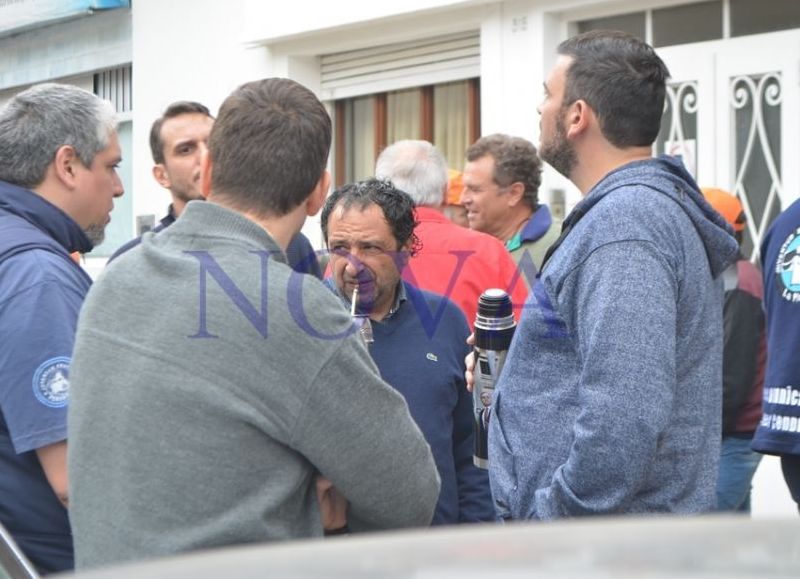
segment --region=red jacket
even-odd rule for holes
[[[422,248],[403,271],[403,279],[417,287],[444,295],[457,304],[464,313],[472,329],[474,323],[478,299],[483,291],[490,288],[501,288],[511,295],[517,319],[527,295],[527,289],[523,280],[516,275],[516,265],[505,246],[497,239],[492,236],[455,225],[439,212],[430,208],[420,207],[415,210],[419,224],[414,231],[422,243]],[[515,284],[509,290],[512,280]]]

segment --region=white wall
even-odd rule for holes
[[[76,75],[89,74],[102,69],[111,68],[131,62],[131,11],[126,8],[80,16],[71,20],[29,30],[10,36],[0,38],[0,90],[9,89]]]
[[[423,13],[428,17],[438,12],[447,13],[454,8],[485,5],[492,2],[472,0],[386,0],[379,2],[364,2],[360,0],[342,0],[338,2],[316,0],[282,3],[278,13],[273,3],[256,0],[245,0],[248,17],[245,32],[247,38],[254,42],[265,42],[274,43],[285,39],[319,35],[320,31],[351,28],[355,24],[367,24],[396,18],[405,19],[410,15]]]
[[[751,506],[753,518],[798,518],[797,506],[792,500],[783,478],[780,466],[780,458],[773,456],[764,456],[753,479],[753,490],[751,496]]]

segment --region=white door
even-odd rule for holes
[[[755,260],[758,245],[768,226],[780,210],[800,195],[800,30],[781,32],[664,48],[658,50],[672,74],[662,130],[657,143],[657,151],[683,155],[686,164],[701,186],[715,186],[735,193],[741,198],[749,221],[743,248],[745,255]]]
[[[748,226],[745,253],[755,261],[755,251],[770,219],[800,195],[800,89],[798,75],[800,64],[800,31],[788,31],[658,49],[672,75],[662,128],[657,144],[657,152],[680,153],[701,186],[715,186],[739,194],[748,213]],[[765,456],[753,480],[752,507],[754,517],[796,517],[796,507],[791,499],[781,474],[777,457]]]

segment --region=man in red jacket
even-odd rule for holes
[[[415,231],[422,244],[422,248],[403,270],[403,279],[418,287],[444,295],[457,304],[464,313],[470,325],[474,324],[478,298],[488,288],[500,288],[510,293],[517,315],[524,303],[527,293],[524,279],[503,244],[490,235],[455,225],[444,216],[443,211],[448,184],[448,169],[444,157],[436,147],[427,141],[404,140],[392,144],[383,151],[376,162],[375,177],[391,180],[396,187],[409,194],[416,203],[416,218],[419,223]]]

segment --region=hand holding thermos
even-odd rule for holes
[[[501,289],[488,289],[480,296],[475,323],[474,344],[474,352],[467,360],[467,381],[473,395],[475,435],[474,465],[483,468],[488,468],[488,450],[487,439],[489,422],[491,418],[493,396],[496,382],[500,375],[516,326],[513,314],[512,304],[509,295]]]

